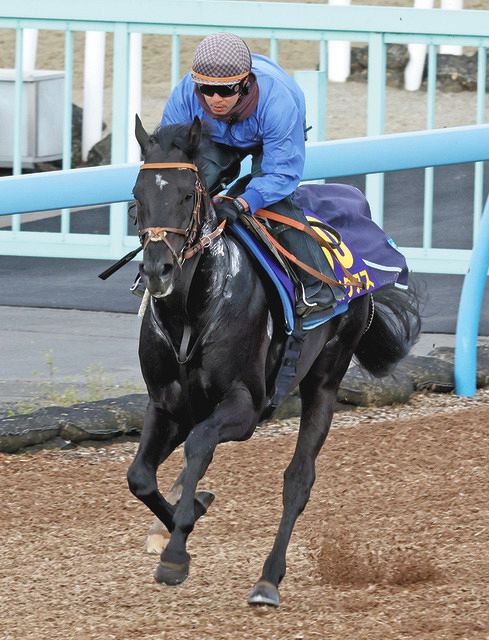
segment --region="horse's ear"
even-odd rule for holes
[[[197,150],[200,143],[201,136],[202,124],[199,118],[195,116],[192,124],[189,130],[188,137],[188,141],[191,153],[194,154]]]
[[[141,121],[138,115],[136,113],[135,118],[135,135],[138,142],[143,152],[149,140],[149,137],[143,126]]]

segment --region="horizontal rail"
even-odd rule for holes
[[[216,30],[226,27],[237,30],[258,28],[257,19],[259,14],[259,32],[269,29],[275,32],[297,30],[320,35],[332,31],[381,32],[393,34],[417,34],[484,37],[489,34],[489,12],[477,10],[452,11],[440,9],[423,9],[357,6],[333,6],[317,4],[235,1],[227,0],[140,0],[136,3],[131,0],[86,0],[82,3],[61,3],[57,0],[23,0],[22,3],[3,3],[1,26],[39,27],[32,24],[32,20],[45,20],[51,29],[65,29],[67,21],[85,22],[88,29],[100,28],[111,31],[114,27],[110,23],[130,23],[130,27],[144,24],[149,26],[162,24],[207,27]]]
[[[314,143],[309,144],[307,148],[304,180],[310,180],[397,170],[489,160],[489,124],[450,128]],[[132,188],[137,176],[139,163],[121,164],[6,177],[0,178],[0,215],[104,204],[132,200]]]

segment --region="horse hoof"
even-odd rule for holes
[[[215,494],[211,492],[206,490],[202,490],[195,493],[195,499],[203,508],[205,514],[215,498]]]
[[[183,583],[189,575],[189,562],[179,563],[173,563],[162,560],[156,568],[154,575],[156,582],[174,586]]]
[[[279,607],[280,603],[279,591],[271,582],[264,580],[259,580],[250,593],[248,599],[248,604],[253,605],[267,605],[277,607]]]

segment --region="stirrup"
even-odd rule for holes
[[[310,303],[307,299],[305,293],[305,288],[303,283],[300,280],[298,283],[300,286],[300,294],[296,303],[296,308],[295,308],[297,316],[301,317],[306,316],[315,311],[318,307],[317,303]]]
[[[304,304],[304,306],[311,308],[311,309],[318,306],[317,303],[313,302],[312,303],[307,300],[306,295],[305,289],[304,285],[302,281],[300,281],[300,293],[301,293],[300,297],[299,302]]]
[[[140,274],[138,274],[135,279],[134,282],[130,288],[130,292],[134,295],[141,298],[143,297],[146,289],[144,283]]]
[[[301,281],[300,284],[300,296],[296,303],[296,314],[301,318],[320,311],[332,310],[336,307],[337,301],[335,297],[334,292],[330,289],[330,300],[314,300],[315,297],[319,295],[325,285],[320,286],[319,289],[312,294],[312,299],[306,297],[306,289]]]

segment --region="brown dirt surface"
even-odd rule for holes
[[[360,420],[335,425],[317,461],[317,480],[308,506],[298,522],[289,548],[288,571],[281,588],[282,605],[278,610],[248,607],[245,596],[259,575],[280,518],[282,474],[293,452],[297,425],[290,421],[287,430],[261,429],[249,442],[220,445],[206,477],[205,487],[216,492],[216,501],[190,537],[191,573],[185,584],[175,588],[157,585],[151,576],[158,557],[143,554],[144,537],[152,516],[128,491],[124,477],[137,445],[130,443],[0,457],[3,496],[0,586],[0,638],[14,640],[205,639],[383,639],[487,639],[489,635],[489,529],[487,445],[489,434],[489,406],[468,402],[461,408],[443,412],[443,399],[437,413],[379,420],[363,409]],[[179,469],[182,452],[176,452],[159,473],[162,489],[170,486]]]

